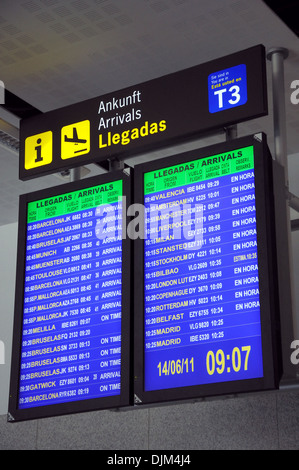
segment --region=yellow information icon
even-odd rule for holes
[[[25,151],[24,166],[26,170],[46,165],[52,162],[53,154],[53,136],[52,131],[47,131],[45,132],[28,137],[25,140]]]
[[[73,158],[90,152],[90,120],[85,120],[65,126],[61,130],[61,159],[65,160],[66,159]]]

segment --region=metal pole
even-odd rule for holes
[[[81,178],[81,168],[79,167],[75,168],[74,168],[70,170],[71,182],[80,180]]]
[[[267,53],[267,59],[271,61],[272,66],[273,108],[274,130],[274,137],[275,159],[285,168],[285,176],[286,188],[289,188],[288,179],[287,145],[286,121],[285,102],[284,70],[284,61],[288,56],[289,53],[287,49],[280,47],[275,48],[271,48]]]
[[[109,171],[122,170],[124,169],[124,161],[121,160],[116,157],[109,160]]]
[[[278,47],[276,48],[272,48],[268,51],[267,56],[268,60],[271,60],[272,66],[273,105],[274,135],[275,158],[279,164],[283,165],[285,172],[285,183],[286,195],[288,199],[289,206],[298,212],[299,212],[299,198],[289,192],[289,179],[288,170],[287,147],[286,117],[285,104],[284,66],[284,60],[288,57],[289,53],[286,48]]]
[[[272,69],[272,80],[273,112],[274,136],[274,151],[276,161],[284,168],[285,184],[285,195],[287,210],[287,223],[289,256],[290,278],[291,301],[293,330],[293,339],[299,339],[299,321],[296,310],[296,304],[294,296],[295,291],[294,286],[293,260],[292,253],[291,223],[289,205],[296,206],[296,198],[289,193],[288,161],[287,150],[286,114],[285,107],[284,63],[290,52],[286,48],[280,47],[270,49],[267,53],[267,59],[271,61]],[[287,355],[290,354],[290,350],[283,352]]]
[[[236,139],[237,137],[237,125],[232,125],[225,128],[224,128],[226,136],[226,141],[230,141]]]

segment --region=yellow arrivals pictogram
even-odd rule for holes
[[[25,140],[25,151],[24,166],[26,170],[46,165],[52,162],[53,154],[53,138],[52,131],[47,131],[45,132],[28,137]]]
[[[65,126],[61,129],[61,159],[73,158],[90,152],[90,122],[91,121],[87,120],[79,122],[75,123]]]

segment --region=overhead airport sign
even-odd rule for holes
[[[122,157],[147,151],[157,147],[173,145],[180,141],[193,138],[202,133],[258,117],[267,114],[267,100],[265,58],[265,49],[261,44],[243,51],[184,70],[98,97],[22,120],[20,130],[20,179],[24,180],[91,163],[105,161],[113,157]]]

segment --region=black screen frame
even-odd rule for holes
[[[254,164],[255,178],[257,242],[259,275],[260,283],[261,326],[264,376],[259,378],[222,382],[149,391],[145,391],[144,382],[144,240],[140,239],[135,241],[134,250],[134,271],[135,275],[134,292],[134,326],[135,330],[134,383],[135,405],[185,401],[257,391],[273,390],[278,388],[281,374],[281,365],[280,326],[279,313],[275,221],[275,215],[272,172],[272,158],[267,145],[266,135],[261,133],[225,142],[207,147],[186,152],[135,166],[134,171],[134,202],[144,204],[144,173],[202,158],[219,154],[252,145],[254,149]]]
[[[32,201],[51,197],[99,185],[110,183],[117,180],[122,180],[123,186],[123,218],[122,222],[124,231],[127,224],[126,217],[127,209],[131,202],[131,177],[126,169],[113,172],[68,183],[42,190],[26,194],[20,196],[19,205],[19,217],[16,276],[15,305],[10,383],[10,388],[7,421],[12,422],[51,417],[73,413],[124,407],[130,405],[132,401],[131,365],[132,361],[132,356],[130,343],[131,337],[131,242],[124,232],[122,243],[122,274],[121,349],[121,388],[120,395],[81,400],[55,404],[19,409],[18,404],[21,356],[22,329],[23,321],[24,289],[26,260],[27,204]]]

